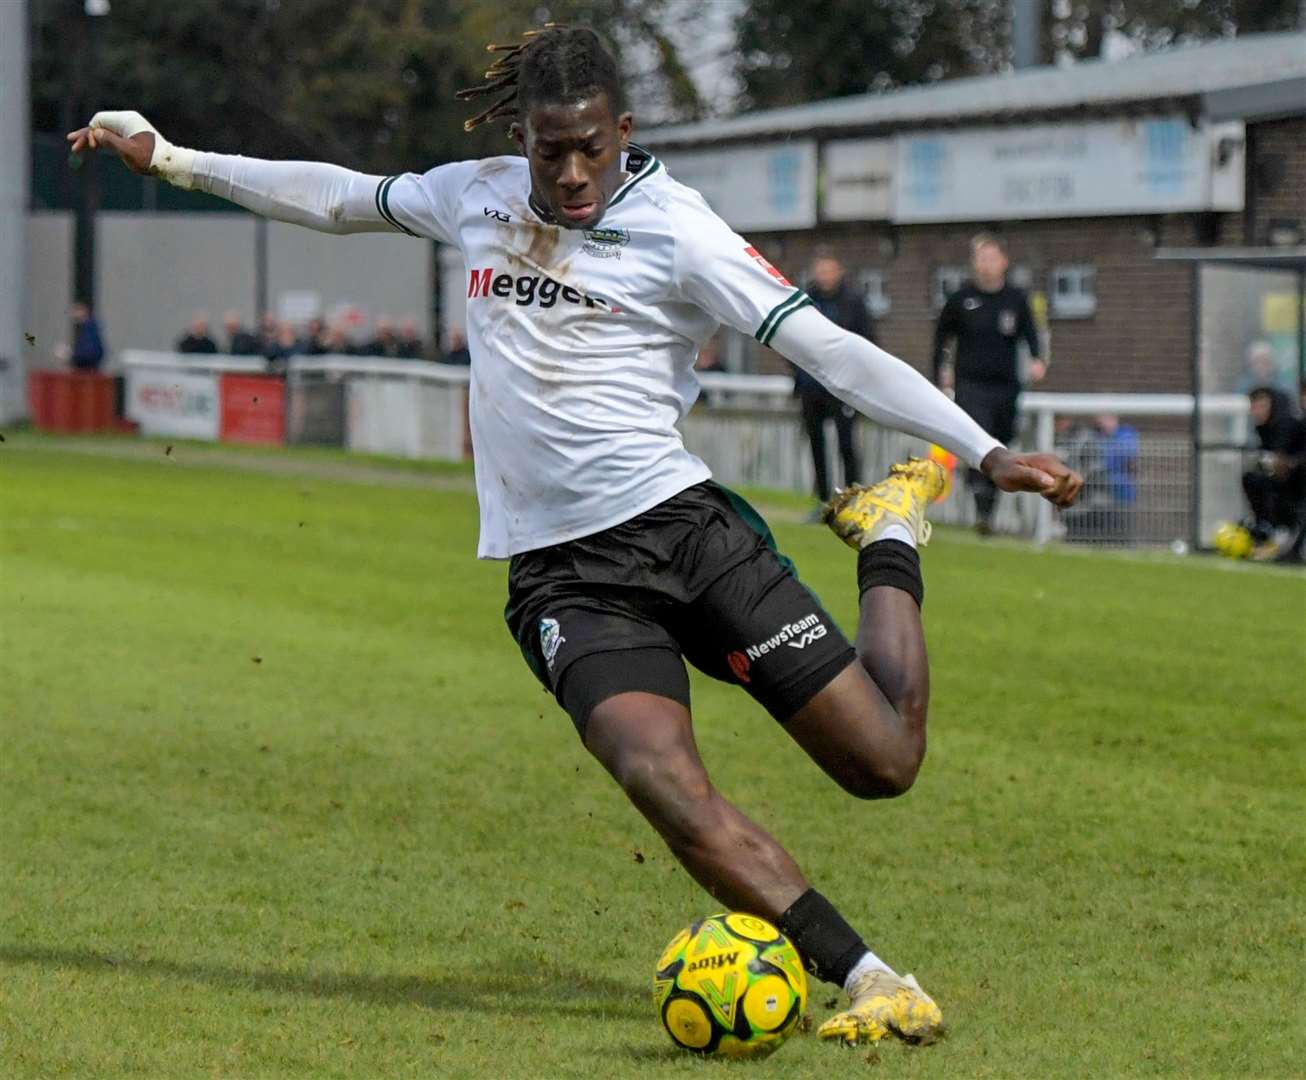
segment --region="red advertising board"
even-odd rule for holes
[[[222,374],[220,381],[221,420],[219,437],[222,441],[266,445],[280,445],[284,442],[285,410],[284,380],[273,376],[237,374]]]

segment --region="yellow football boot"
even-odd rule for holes
[[[818,1029],[818,1036],[825,1040],[839,1040],[847,1044],[874,1043],[892,1034],[908,1042],[923,1044],[934,1042],[944,1033],[941,1011],[937,1005],[920,987],[913,975],[899,976],[884,970],[875,970],[862,977],[852,988],[849,1008],[826,1021]]]
[[[824,508],[823,519],[831,530],[853,548],[860,549],[877,540],[891,523],[903,524],[910,530],[919,546],[924,546],[930,538],[931,526],[924,515],[929,504],[945,490],[948,474],[938,462],[911,457],[906,464],[894,464],[887,478],[870,487],[855,484],[837,492]]]

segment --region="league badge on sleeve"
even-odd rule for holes
[[[540,647],[548,669],[552,671],[557,652],[566,639],[562,636],[559,622],[552,618],[543,618],[539,625]]]

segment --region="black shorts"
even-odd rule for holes
[[[569,712],[583,736],[590,709],[606,696],[634,689],[658,693],[689,703],[682,657],[709,676],[742,686],[779,721],[787,720],[856,657],[848,641],[814,595],[798,579],[789,560],[778,553],[769,530],[755,510],[734,493],[710,481],[693,486],[631,520],[591,536],[512,557],[506,620],[533,672]],[[574,666],[580,679],[568,680]]]

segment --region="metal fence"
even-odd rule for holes
[[[1056,450],[1087,478],[1079,506],[1061,514],[1039,498],[1002,496],[995,520],[996,530],[1037,540],[1114,545],[1190,543],[1211,536],[1218,521],[1241,517],[1243,453],[1235,449],[1202,455],[1194,483],[1193,397],[1182,395],[1033,393],[1022,395],[1019,447]],[[455,461],[470,455],[466,398],[469,369],[424,362],[329,356],[295,358],[288,364],[285,428],[287,442],[342,445],[352,450]],[[724,484],[811,493],[815,481],[809,446],[787,376],[703,374],[701,399],[681,426],[687,447],[705,460]],[[1251,433],[1245,397],[1233,394],[1202,397],[1199,409],[1202,438],[1232,446],[1247,445]],[[924,442],[864,421],[858,427],[864,479],[882,476],[893,462],[930,451]],[[185,356],[127,351],[120,358],[125,369],[215,375],[248,371],[262,362],[246,358]],[[936,523],[968,525],[975,519],[964,466],[957,466],[950,495],[931,514]],[[1109,444],[1091,423],[1107,413],[1135,430],[1136,440],[1130,453]],[[830,476],[843,483],[837,460],[830,460]],[[833,459],[835,439],[826,439]]]

